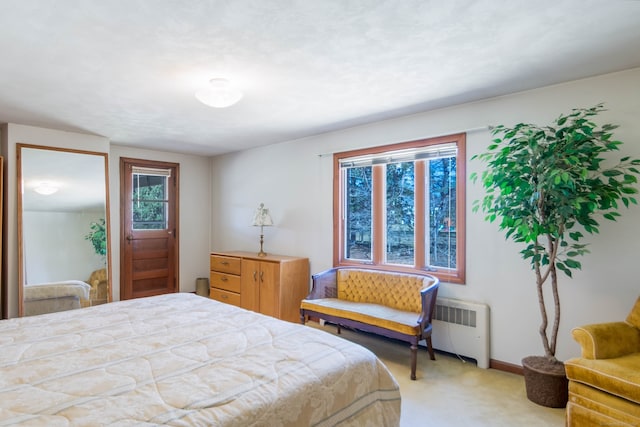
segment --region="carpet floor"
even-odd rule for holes
[[[527,399],[522,376],[493,369],[482,369],[477,367],[474,361],[467,361],[451,355],[437,352],[435,361],[431,361],[425,348],[420,346],[418,353],[417,381],[410,381],[410,352],[408,344],[383,338],[378,336],[343,329],[341,337],[357,343],[367,348],[378,356],[394,375],[400,386],[402,401],[401,427],[422,427],[426,426],[443,427],[532,427],[539,426],[560,427],[565,425],[565,409],[555,409],[543,407],[533,403]],[[320,326],[312,321],[307,324],[336,335],[336,328],[332,325]]]

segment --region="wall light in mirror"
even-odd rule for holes
[[[238,102],[243,97],[243,93],[230,82],[226,79],[220,78],[214,78],[209,81],[209,85],[196,93],[195,96],[198,100],[206,105],[216,108],[226,108]]]
[[[51,195],[55,193],[59,190],[59,186],[55,183],[48,181],[44,181],[39,183],[34,187],[34,191],[39,194],[44,195]]]

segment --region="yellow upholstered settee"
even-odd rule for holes
[[[331,269],[313,276],[313,290],[301,303],[301,321],[303,325],[309,317],[323,319],[337,325],[340,333],[340,325],[409,342],[411,351],[411,379],[416,379],[417,347],[420,340],[425,340],[431,359],[435,359],[431,343],[432,319],[439,283],[438,279],[432,276],[359,268],[340,267]]]
[[[601,426],[640,426],[640,297],[624,322],[614,322],[599,324],[594,324],[572,329],[573,338],[582,346],[582,356],[565,361],[566,374],[569,380],[569,401],[567,405],[567,426],[572,427]]]

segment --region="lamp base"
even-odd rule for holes
[[[263,234],[261,234],[260,237],[260,251],[258,254],[258,256],[263,257],[267,256],[267,254],[263,249]]]

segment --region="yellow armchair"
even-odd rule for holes
[[[639,297],[625,322],[614,322],[588,325],[572,329],[572,336],[581,345],[582,356],[565,361],[566,374],[569,380],[569,401],[567,405],[567,423],[568,427],[604,426],[640,426],[640,299]]]
[[[91,287],[89,299],[85,300],[81,300],[82,307],[93,306],[106,303],[108,302],[108,287],[107,270],[103,268],[93,271],[87,282]]]

